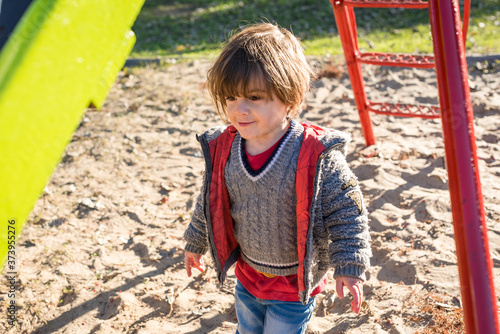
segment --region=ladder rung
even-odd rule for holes
[[[398,66],[407,67],[426,68],[430,68],[434,67],[434,57],[432,56],[421,55],[401,54],[377,53],[359,53],[358,58],[362,63],[386,66]]]
[[[389,8],[389,7],[396,8],[428,8],[428,1],[416,0],[344,0],[343,3],[350,6],[357,7],[368,7]]]
[[[379,114],[391,115],[395,116],[404,117],[416,117],[433,119],[434,118],[440,118],[439,110],[438,106],[415,105],[409,104],[401,104],[383,103],[368,101],[368,105],[367,107],[368,111]]]

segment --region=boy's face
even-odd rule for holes
[[[245,97],[242,92],[237,96],[226,97],[227,113],[228,118],[231,123],[238,131],[243,138],[247,140],[247,149],[250,154],[257,154],[270,147],[279,140],[286,131],[288,127],[287,112],[289,106],[285,104],[272,92],[270,99],[265,86],[260,80],[252,80],[249,84],[248,91]],[[250,147],[255,148],[261,148],[253,152],[249,150]]]

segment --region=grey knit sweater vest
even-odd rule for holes
[[[296,189],[295,184],[297,163],[304,130],[300,124],[292,120],[291,126],[270,158],[258,171],[253,171],[247,161],[244,149],[244,141],[238,133],[232,145],[231,152],[225,171],[225,181],[229,193],[235,236],[239,244],[243,260],[257,270],[265,273],[283,276],[297,273],[298,263],[296,209]]]

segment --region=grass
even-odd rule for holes
[[[137,36],[137,41],[131,56],[136,58],[147,57],[203,57],[216,55],[221,44],[230,36],[232,31],[245,24],[263,21],[270,21],[292,30],[302,41],[307,55],[332,55],[343,54],[330,2],[326,0],[232,0],[228,1],[212,0],[147,0],[133,28]],[[356,8],[359,45],[361,51],[419,53],[432,53],[432,46],[428,10]],[[471,19],[467,43],[467,48],[470,53],[479,54],[499,53],[500,49],[497,37],[500,32],[500,0],[472,0]]]

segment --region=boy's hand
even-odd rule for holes
[[[341,300],[344,296],[344,286],[346,286],[350,292],[353,297],[352,307],[352,311],[358,314],[360,311],[362,302],[363,292],[363,281],[357,278],[344,276],[336,278],[336,290],[338,295]]]
[[[197,254],[186,251],[185,252],[185,264],[188,277],[192,277],[191,276],[192,273],[191,268],[195,268],[202,272],[206,271],[205,270],[205,267],[202,255],[201,254]]]

